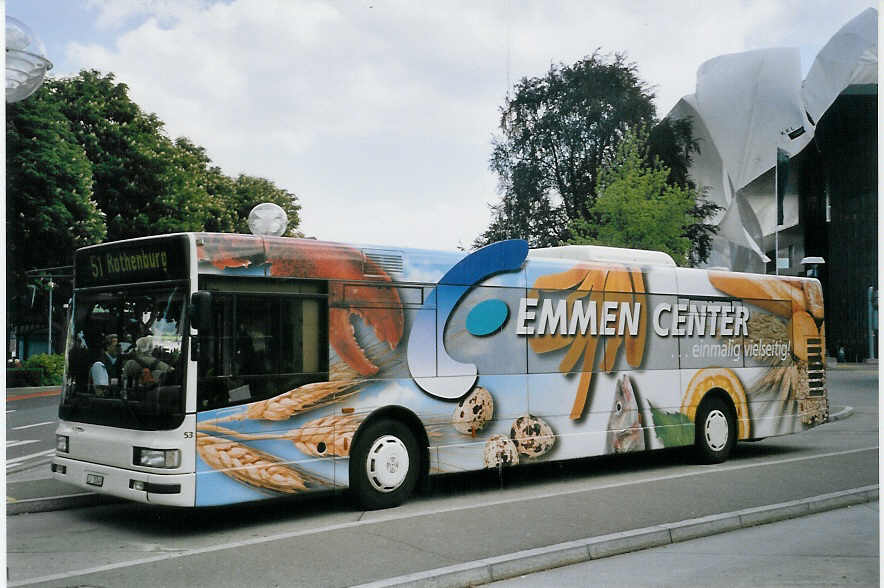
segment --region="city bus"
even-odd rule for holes
[[[371,509],[400,505],[426,476],[692,445],[702,462],[726,460],[736,442],[800,432],[827,421],[828,407],[824,367],[825,331],[822,292],[818,280],[677,267],[667,253],[589,246],[567,246],[531,250],[524,240],[501,241],[472,252],[445,252],[254,235],[185,233],[95,245],[75,251],[75,285],[66,344],[66,365],[52,469],[56,478],[95,492],[153,504],[202,507],[348,488],[361,506]]]

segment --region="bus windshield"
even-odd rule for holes
[[[64,420],[145,430],[171,429],[181,424],[184,414],[183,376],[184,372],[183,338],[185,303],[185,287],[179,286],[151,289],[109,289],[75,294],[66,348],[66,371],[63,395],[59,415]]]

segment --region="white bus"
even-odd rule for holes
[[[666,253],[574,246],[529,251],[526,241],[503,241],[467,254],[364,246],[265,236],[189,233],[95,245],[75,252],[75,284],[53,473],[56,478],[98,492],[149,503],[186,506],[216,505],[349,487],[362,506],[381,509],[402,503],[423,476],[695,444],[704,462],[725,460],[737,442],[802,431],[828,420],[824,362],[824,316],[820,284],[816,280],[679,268]]]

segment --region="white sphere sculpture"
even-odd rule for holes
[[[6,102],[11,103],[20,101],[31,95],[42,83],[46,72],[52,68],[52,63],[45,57],[46,51],[42,43],[24,23],[12,17],[6,16]]]
[[[261,203],[256,206],[250,211],[248,219],[248,225],[251,233],[257,235],[280,236],[284,234],[287,228],[288,219],[284,209],[277,205],[272,203]]]

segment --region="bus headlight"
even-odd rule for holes
[[[56,435],[56,451],[63,453],[69,453],[69,437],[65,435]]]
[[[139,466],[170,469],[179,468],[181,461],[181,453],[179,449],[165,449],[163,450],[135,447],[133,458],[134,464]]]

